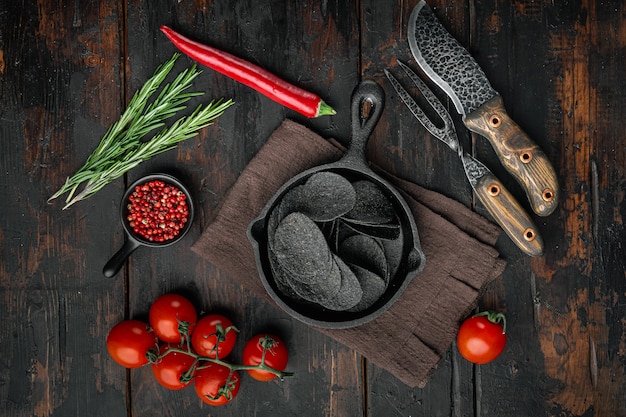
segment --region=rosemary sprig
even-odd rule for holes
[[[197,135],[200,129],[208,126],[228,108],[233,104],[232,100],[214,100],[205,106],[200,105],[189,115],[178,119],[167,128],[164,122],[186,107],[185,103],[193,97],[202,95],[202,92],[187,92],[193,81],[201,72],[194,65],[180,73],[172,82],[165,85],[155,99],[149,104],[149,99],[154,95],[170,72],[180,54],[174,54],[169,60],[157,68],[152,76],[134,96],[118,121],[111,125],[95,149],[82,167],[78,169],[48,201],[67,193],[64,209],[79,201],[86,199],[142,162],[156,155],[174,148],[182,141]],[[158,130],[150,140],[144,140],[145,135]]]

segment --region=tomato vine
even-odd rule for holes
[[[219,314],[210,314],[198,319],[195,309],[189,300],[177,294],[165,294],[154,301],[150,308],[149,324],[136,320],[125,320],[113,326],[107,338],[107,348],[114,361],[127,368],[136,368],[150,364],[156,381],[166,389],[181,390],[194,383],[196,394],[205,402],[211,405],[223,405],[233,400],[239,391],[241,381],[239,373],[243,371],[259,381],[267,381],[277,378],[281,381],[295,374],[285,371],[288,355],[285,343],[276,336],[264,333],[258,334],[248,340],[243,351],[242,363],[230,362],[227,358],[234,346],[239,331],[229,319]]]

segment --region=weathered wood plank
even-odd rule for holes
[[[516,415],[625,415],[624,401],[623,378],[624,356],[610,354],[609,337],[623,338],[622,326],[624,286],[624,253],[607,238],[600,238],[613,248],[612,260],[604,259],[596,247],[599,236],[609,229],[613,239],[624,239],[622,196],[606,196],[600,177],[612,177],[618,185],[624,181],[623,163],[617,163],[625,148],[614,128],[625,124],[612,109],[623,105],[623,60],[619,59],[624,37],[616,30],[624,14],[612,7],[608,8],[585,2],[577,4],[482,2],[476,7],[477,27],[489,28],[486,34],[479,30],[475,47],[487,53],[478,59],[485,63],[495,84],[499,84],[510,113],[546,152],[555,165],[561,182],[562,201],[555,215],[537,221],[546,243],[546,255],[539,259],[522,259],[511,265],[501,284],[486,296],[486,302],[505,307],[510,316],[509,350],[487,375],[483,371],[481,408],[483,412],[500,414],[514,409]],[[615,158],[604,158],[601,173],[597,165],[597,153],[609,151]]]
[[[92,404],[107,404],[107,413],[122,415],[126,414],[125,393],[125,371],[116,366],[106,353],[104,343],[108,327],[123,316],[123,289],[113,281],[104,281],[101,274],[107,251],[112,245],[111,224],[119,222],[111,200],[122,190],[114,183],[102,194],[62,212],[63,202],[59,200],[48,204],[47,200],[85,160],[110,122],[118,117],[121,94],[119,32],[120,11],[118,2],[75,2],[72,8],[41,0],[37,2],[1,2],[0,7],[0,149],[2,172],[0,183],[0,290],[3,302],[1,316],[6,324],[0,337],[2,378],[0,401],[4,416],[33,416],[102,415]]]

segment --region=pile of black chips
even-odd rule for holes
[[[280,292],[293,300],[310,302],[334,311],[360,312],[372,306],[384,293],[399,267],[402,256],[403,240],[402,231],[392,203],[379,186],[371,181],[357,178],[352,180],[335,172],[325,171],[312,174],[304,183],[288,190],[272,211],[268,220],[268,252],[275,283]]]

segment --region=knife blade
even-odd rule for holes
[[[523,187],[534,212],[541,216],[547,216],[556,210],[559,199],[559,188],[555,171],[544,152],[530,138],[510,117],[505,110],[501,96],[490,84],[484,72],[465,48],[446,30],[425,1],[421,0],[412,11],[408,26],[408,36],[410,49],[418,64],[427,76],[449,96],[467,128],[487,138],[505,168]]]

